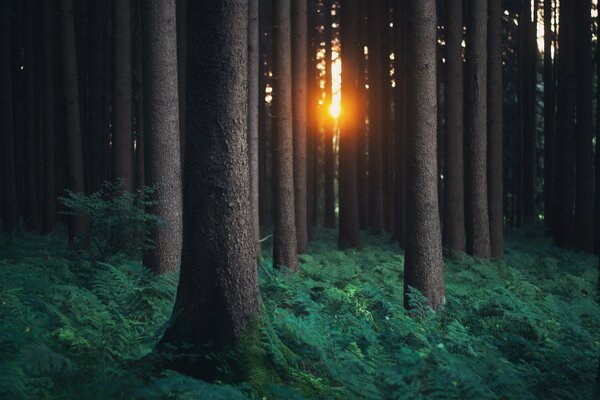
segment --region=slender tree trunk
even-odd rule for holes
[[[260,89],[259,118],[259,171],[260,175],[259,180],[259,216],[261,225],[270,226],[273,222],[273,210],[272,203],[273,199],[272,186],[272,176],[271,172],[272,158],[271,144],[272,132],[271,105],[266,102],[266,87],[272,83],[272,79],[268,76],[271,71],[272,63],[272,0],[259,0],[259,14],[260,41],[259,43],[261,56],[259,85]]]
[[[185,176],[182,263],[172,325],[167,331],[162,342],[178,346],[185,344],[192,347],[186,351],[201,355],[188,363],[177,361],[176,368],[200,378],[211,380],[217,378],[219,366],[215,359],[202,355],[237,347],[239,340],[248,336],[246,330],[259,313],[259,299],[255,246],[251,230],[247,153],[247,35],[248,13],[247,1],[212,1],[210,14],[206,12],[206,4],[196,1],[188,3],[188,16],[194,23],[189,25],[188,48],[188,54],[186,155],[184,169]],[[213,343],[215,347],[207,348],[206,343]]]
[[[596,110],[596,135],[595,158],[595,250],[596,254],[600,254],[600,85],[597,85]],[[596,81],[600,83],[600,40],[597,40],[596,45],[596,58],[597,62],[596,69]],[[597,18],[597,37],[600,37],[600,12]]]
[[[155,246],[144,254],[144,262],[154,273],[159,274],[174,271],[179,267],[181,259],[182,203],[182,191],[180,161],[178,94],[177,67],[176,13],[176,0],[146,0],[142,9],[143,61],[144,91],[145,163],[145,177],[148,185],[156,188],[156,204],[151,211],[162,218],[165,224],[152,232],[151,237]]]
[[[395,81],[396,85],[394,90],[395,130],[395,218],[394,239],[398,242],[401,247],[405,247],[406,223],[406,168],[407,120],[407,98],[406,94],[407,76],[407,64],[406,27],[407,23],[406,18],[406,2],[403,0],[396,0],[394,8]]]
[[[312,240],[315,221],[315,210],[313,200],[317,184],[315,180],[315,162],[317,155],[315,146],[318,141],[318,114],[317,107],[320,90],[317,80],[316,58],[317,38],[316,19],[317,21],[317,0],[309,0],[307,18],[308,22],[307,49],[307,148],[307,164],[306,168],[307,182],[307,191],[306,195],[307,211],[307,230],[308,240]]]
[[[250,0],[248,3],[249,19],[248,24],[248,143],[249,177],[252,228],[254,241],[257,249],[257,253],[260,253],[260,225],[259,202],[259,114],[260,88],[259,84],[260,66],[260,55],[259,42],[260,38],[259,27],[259,0]]]
[[[3,122],[2,147],[3,197],[3,227],[5,231],[11,232],[16,228],[18,218],[16,170],[13,107],[12,72],[11,23],[10,18],[11,12],[10,10],[11,2],[7,0],[2,0],[0,6],[0,85],[3,89],[0,92],[0,115]]]
[[[466,250],[465,244],[464,175],[463,128],[463,54],[461,45],[463,38],[462,0],[448,0],[446,7],[446,55],[445,107],[446,129],[445,150],[446,156],[444,176],[445,186],[443,236],[444,244],[454,251],[462,252]]]
[[[364,47],[368,45],[368,39],[367,4],[364,0],[359,2],[359,38],[360,42],[359,57],[357,67],[359,67],[359,86],[357,94],[357,99],[356,112],[358,115],[359,121],[357,145],[357,175],[359,218],[360,229],[365,230],[369,229],[369,186],[368,167],[369,163],[368,156],[368,130],[366,122],[368,114],[368,91],[365,86],[367,82],[366,78],[367,74],[368,61],[364,53]]]
[[[381,34],[381,129],[381,147],[383,210],[383,227],[385,232],[392,232],[392,226],[394,225],[393,208],[394,187],[393,182],[394,173],[393,172],[393,144],[391,108],[392,92],[390,73],[391,69],[390,60],[390,54],[392,50],[390,22],[392,22],[390,16],[391,0],[384,0],[382,3],[382,22],[380,26]]]
[[[406,2],[407,43],[411,43],[407,50],[407,93],[411,93],[411,98],[407,105],[407,130],[412,133],[407,137],[407,225],[404,282],[404,299],[405,307],[410,307],[410,288],[418,290],[428,299],[431,307],[436,311],[444,302],[444,269],[438,207],[436,146],[437,139],[436,118],[437,100],[436,77],[436,6],[434,0],[423,0]]]
[[[558,58],[558,114],[558,125],[556,149],[556,187],[561,189],[556,190],[554,236],[556,244],[563,247],[569,247],[573,244],[574,228],[574,217],[573,213],[574,201],[574,165],[575,145],[574,141],[575,123],[576,89],[575,57],[574,53],[575,45],[575,2],[561,1],[559,49]]]
[[[488,130],[488,196],[491,256],[498,259],[503,257],[504,250],[503,237],[503,113],[502,102],[503,98],[502,81],[502,7],[501,0],[488,0],[488,7],[489,16],[488,45]]]
[[[292,118],[292,91],[289,84],[292,79],[291,52],[291,4],[290,0],[273,1],[273,40],[274,52],[273,66],[274,86],[273,115],[274,121],[273,144],[274,206],[275,223],[274,230],[273,264],[278,267],[284,266],[295,271],[298,267],[295,217],[293,155]]]
[[[307,223],[307,95],[307,23],[307,0],[293,0],[292,5],[292,80],[293,118],[293,149],[295,214],[297,245],[298,253],[305,253],[307,249],[308,236]]]
[[[90,178],[89,187],[91,192],[95,192],[99,190],[101,184],[105,177],[103,169],[103,159],[106,146],[105,144],[106,128],[104,123],[103,100],[103,78],[104,71],[102,62],[104,58],[103,55],[105,39],[102,24],[107,22],[102,18],[102,0],[91,0],[89,12],[89,43],[88,47],[89,61],[89,125],[88,129],[90,154]]]
[[[340,248],[356,247],[360,244],[359,227],[359,216],[357,182],[357,141],[360,128],[358,116],[359,100],[359,55],[360,45],[358,39],[358,0],[346,0],[341,9],[341,24],[342,58],[346,64],[342,71],[342,101],[341,108],[342,112],[340,131],[339,195],[340,207],[339,234],[338,244]]]
[[[552,15],[552,5],[550,0],[544,0],[543,4],[544,8],[544,221],[548,227],[553,226],[555,187],[554,182],[555,178],[554,157],[555,151],[554,146],[555,140],[556,112],[555,103],[554,68],[552,54],[553,48]]]
[[[325,111],[326,115],[323,117],[324,125],[324,225],[328,228],[335,228],[336,224],[335,205],[335,152],[334,150],[335,122],[329,114]],[[325,0],[325,45],[325,96],[324,103],[326,111],[331,104],[333,98],[332,87],[332,45],[334,34],[332,27],[333,19],[330,14],[331,8],[330,0]]]
[[[79,87],[75,39],[73,0],[61,0],[61,28],[63,81],[66,105],[67,121],[66,131],[67,139],[67,188],[76,193],[84,193],[85,190],[81,126],[79,104]],[[82,217],[74,216],[69,219],[69,237],[71,241],[81,234],[84,228],[85,221]]]
[[[383,116],[382,103],[382,84],[381,80],[382,72],[382,49],[381,40],[382,6],[380,1],[369,3],[368,15],[369,21],[369,67],[369,173],[369,220],[371,230],[375,233],[382,233],[384,225],[384,214],[382,164],[382,120]]]
[[[133,110],[132,93],[133,89],[132,80],[132,57],[131,10],[131,0],[120,0],[114,2],[114,17],[113,21],[114,35],[114,68],[113,111],[113,124],[114,128],[112,141],[113,149],[112,153],[113,179],[123,179],[126,191],[130,191],[134,188],[133,155]]]
[[[487,1],[471,1],[469,5],[467,29],[467,46],[465,74],[466,82],[465,98],[466,172],[466,195],[467,199],[466,214],[467,252],[472,255],[488,259],[491,255],[488,207],[487,172],[487,17]]]
[[[592,89],[593,81],[592,76],[593,72],[591,42],[592,38],[591,27],[592,23],[591,16],[591,0],[576,1],[576,49],[577,83],[576,165],[575,222],[575,249],[586,251],[594,251],[594,196],[593,123],[592,104],[593,96]]]

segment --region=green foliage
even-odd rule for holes
[[[125,191],[123,179],[115,182],[104,182],[99,191],[91,194],[77,193],[68,190],[66,196],[59,199],[66,208],[66,215],[83,217],[86,222],[86,229],[77,240],[85,244],[91,244],[91,253],[94,258],[104,262],[109,261],[118,256],[133,258],[138,256],[144,249],[151,248],[153,244],[149,236],[149,232],[161,224],[161,218],[146,211],[157,203],[152,198],[155,191],[151,186],[132,192]]]
[[[273,269],[268,256],[262,261],[261,280],[264,319],[248,340],[250,357],[240,361],[248,367],[247,383],[234,386],[207,383],[170,371],[159,372],[152,368],[155,355],[148,356],[164,329],[173,307],[177,275],[154,277],[137,262],[93,262],[72,257],[65,243],[52,237],[0,236],[0,398],[38,398],[261,399],[538,399],[591,399],[600,350],[600,308],[595,301],[596,257],[559,250],[547,241],[536,239],[538,232],[522,232],[508,239],[505,261],[487,262],[464,256],[447,261],[447,303],[442,314],[431,313],[419,292],[411,293],[415,308],[409,313],[404,310],[402,285],[403,255],[387,238],[367,236],[363,250],[337,251],[334,231],[320,231],[298,273]]]

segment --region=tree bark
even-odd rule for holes
[[[160,216],[165,223],[150,234],[155,246],[144,254],[144,262],[156,275],[176,270],[181,263],[182,197],[180,158],[177,65],[176,15],[176,0],[146,0],[142,9],[143,61],[144,91],[144,126],[145,132],[144,141],[145,175],[146,183],[156,189],[155,198],[157,203],[150,211],[154,214]]]
[[[200,357],[189,363],[177,361],[176,369],[207,380],[215,379],[219,367],[214,360],[201,355],[235,347],[245,335],[245,330],[259,312],[259,298],[255,247],[251,230],[247,153],[247,33],[248,13],[247,2],[239,0],[212,1],[210,14],[206,12],[206,3],[189,2],[188,15],[193,24],[189,25],[188,50],[186,155],[185,172],[182,264],[172,324],[161,342],[179,346],[186,344],[192,349],[180,349],[188,353],[200,353]],[[207,343],[213,343],[215,347],[207,348]]]
[[[463,139],[463,53],[461,45],[463,38],[462,0],[448,0],[446,7],[446,53],[445,107],[446,128],[445,149],[446,155],[444,177],[445,187],[443,235],[444,244],[454,251],[462,252],[466,251],[465,240],[464,158]]]
[[[407,105],[407,130],[412,133],[407,137],[407,227],[404,278],[404,306],[410,308],[410,287],[419,290],[428,300],[431,307],[436,311],[444,302],[444,268],[439,220],[437,176],[437,141],[436,118],[437,100],[436,77],[436,6],[434,0],[423,0],[406,2],[407,43],[411,43],[407,50],[407,93],[411,93],[411,98]]]
[[[491,254],[488,203],[487,174],[487,17],[487,2],[471,0],[468,9],[467,38],[465,75],[466,81],[465,100],[465,139],[466,147],[465,151],[466,167],[466,193],[467,200],[466,215],[467,250],[470,255],[485,258],[489,258]]]
[[[550,0],[545,0],[544,2],[544,223],[550,228],[553,224],[554,209],[555,187],[554,183],[555,178],[554,157],[555,151],[554,147],[556,130],[555,83],[554,76],[554,65],[552,56],[553,46],[552,17],[552,5]]]
[[[342,59],[345,63],[342,72],[342,97],[340,127],[339,199],[340,205],[339,233],[338,244],[341,249],[360,246],[359,226],[359,217],[357,179],[357,141],[360,130],[359,111],[359,65],[360,67],[359,56],[360,45],[358,39],[358,0],[346,0],[342,6],[341,11],[341,23]]]
[[[113,19],[114,39],[114,83],[112,108],[113,112],[113,134],[112,141],[113,149],[112,153],[113,177],[124,181],[126,191],[130,191],[134,188],[133,145],[133,110],[132,93],[133,89],[132,80],[132,55],[131,48],[132,44],[131,23],[131,0],[120,0],[114,2],[114,15]]]
[[[61,22],[62,60],[63,78],[67,118],[66,134],[67,146],[67,188],[76,193],[85,193],[82,134],[81,129],[79,87],[74,23],[73,0],[61,0]],[[69,220],[69,238],[71,242],[82,233],[85,226],[84,218],[77,216],[72,216]]]
[[[248,128],[248,151],[249,179],[251,210],[251,217],[253,236],[257,251],[260,254],[260,225],[259,202],[259,114],[260,88],[259,84],[260,68],[260,55],[259,42],[260,38],[259,27],[259,0],[250,0],[248,3],[249,19],[248,24],[248,114],[247,118]]]
[[[576,1],[576,37],[577,94],[576,131],[576,165],[575,222],[575,249],[585,251],[594,251],[594,199],[593,122],[592,106],[593,94],[593,78],[592,53],[591,12],[592,4],[591,0]]]
[[[292,270],[296,270],[298,266],[295,218],[293,155],[292,98],[292,91],[289,84],[292,79],[291,52],[291,4],[290,0],[273,1],[273,44],[274,48],[273,71],[274,82],[273,113],[274,128],[273,137],[274,214],[275,216],[273,258],[273,264],[277,267],[287,267]]]
[[[179,110],[180,151],[181,159],[181,167],[183,168],[184,159],[186,116],[186,101],[187,51],[187,25],[188,27],[187,6],[188,0],[176,0],[176,7],[177,45],[178,84]]]
[[[293,148],[295,215],[296,226],[297,248],[298,253],[305,253],[307,249],[308,238],[307,217],[307,89],[307,29],[308,25],[307,18],[307,0],[293,0],[292,5],[292,88],[293,110]]]
[[[497,259],[503,258],[504,249],[503,238],[503,112],[502,103],[503,99],[502,78],[502,15],[503,11],[501,0],[488,0],[488,7],[489,16],[488,47],[488,114],[488,196],[491,256]]]

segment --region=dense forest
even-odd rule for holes
[[[600,18],[596,0],[0,0],[0,399],[591,399],[600,397]]]

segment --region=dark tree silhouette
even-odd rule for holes
[[[554,158],[555,151],[554,147],[556,131],[556,111],[554,65],[552,54],[553,49],[552,14],[552,1],[543,1],[544,19],[544,125],[544,221],[547,226],[552,226],[554,211],[554,198],[555,188],[554,181],[555,177]]]

